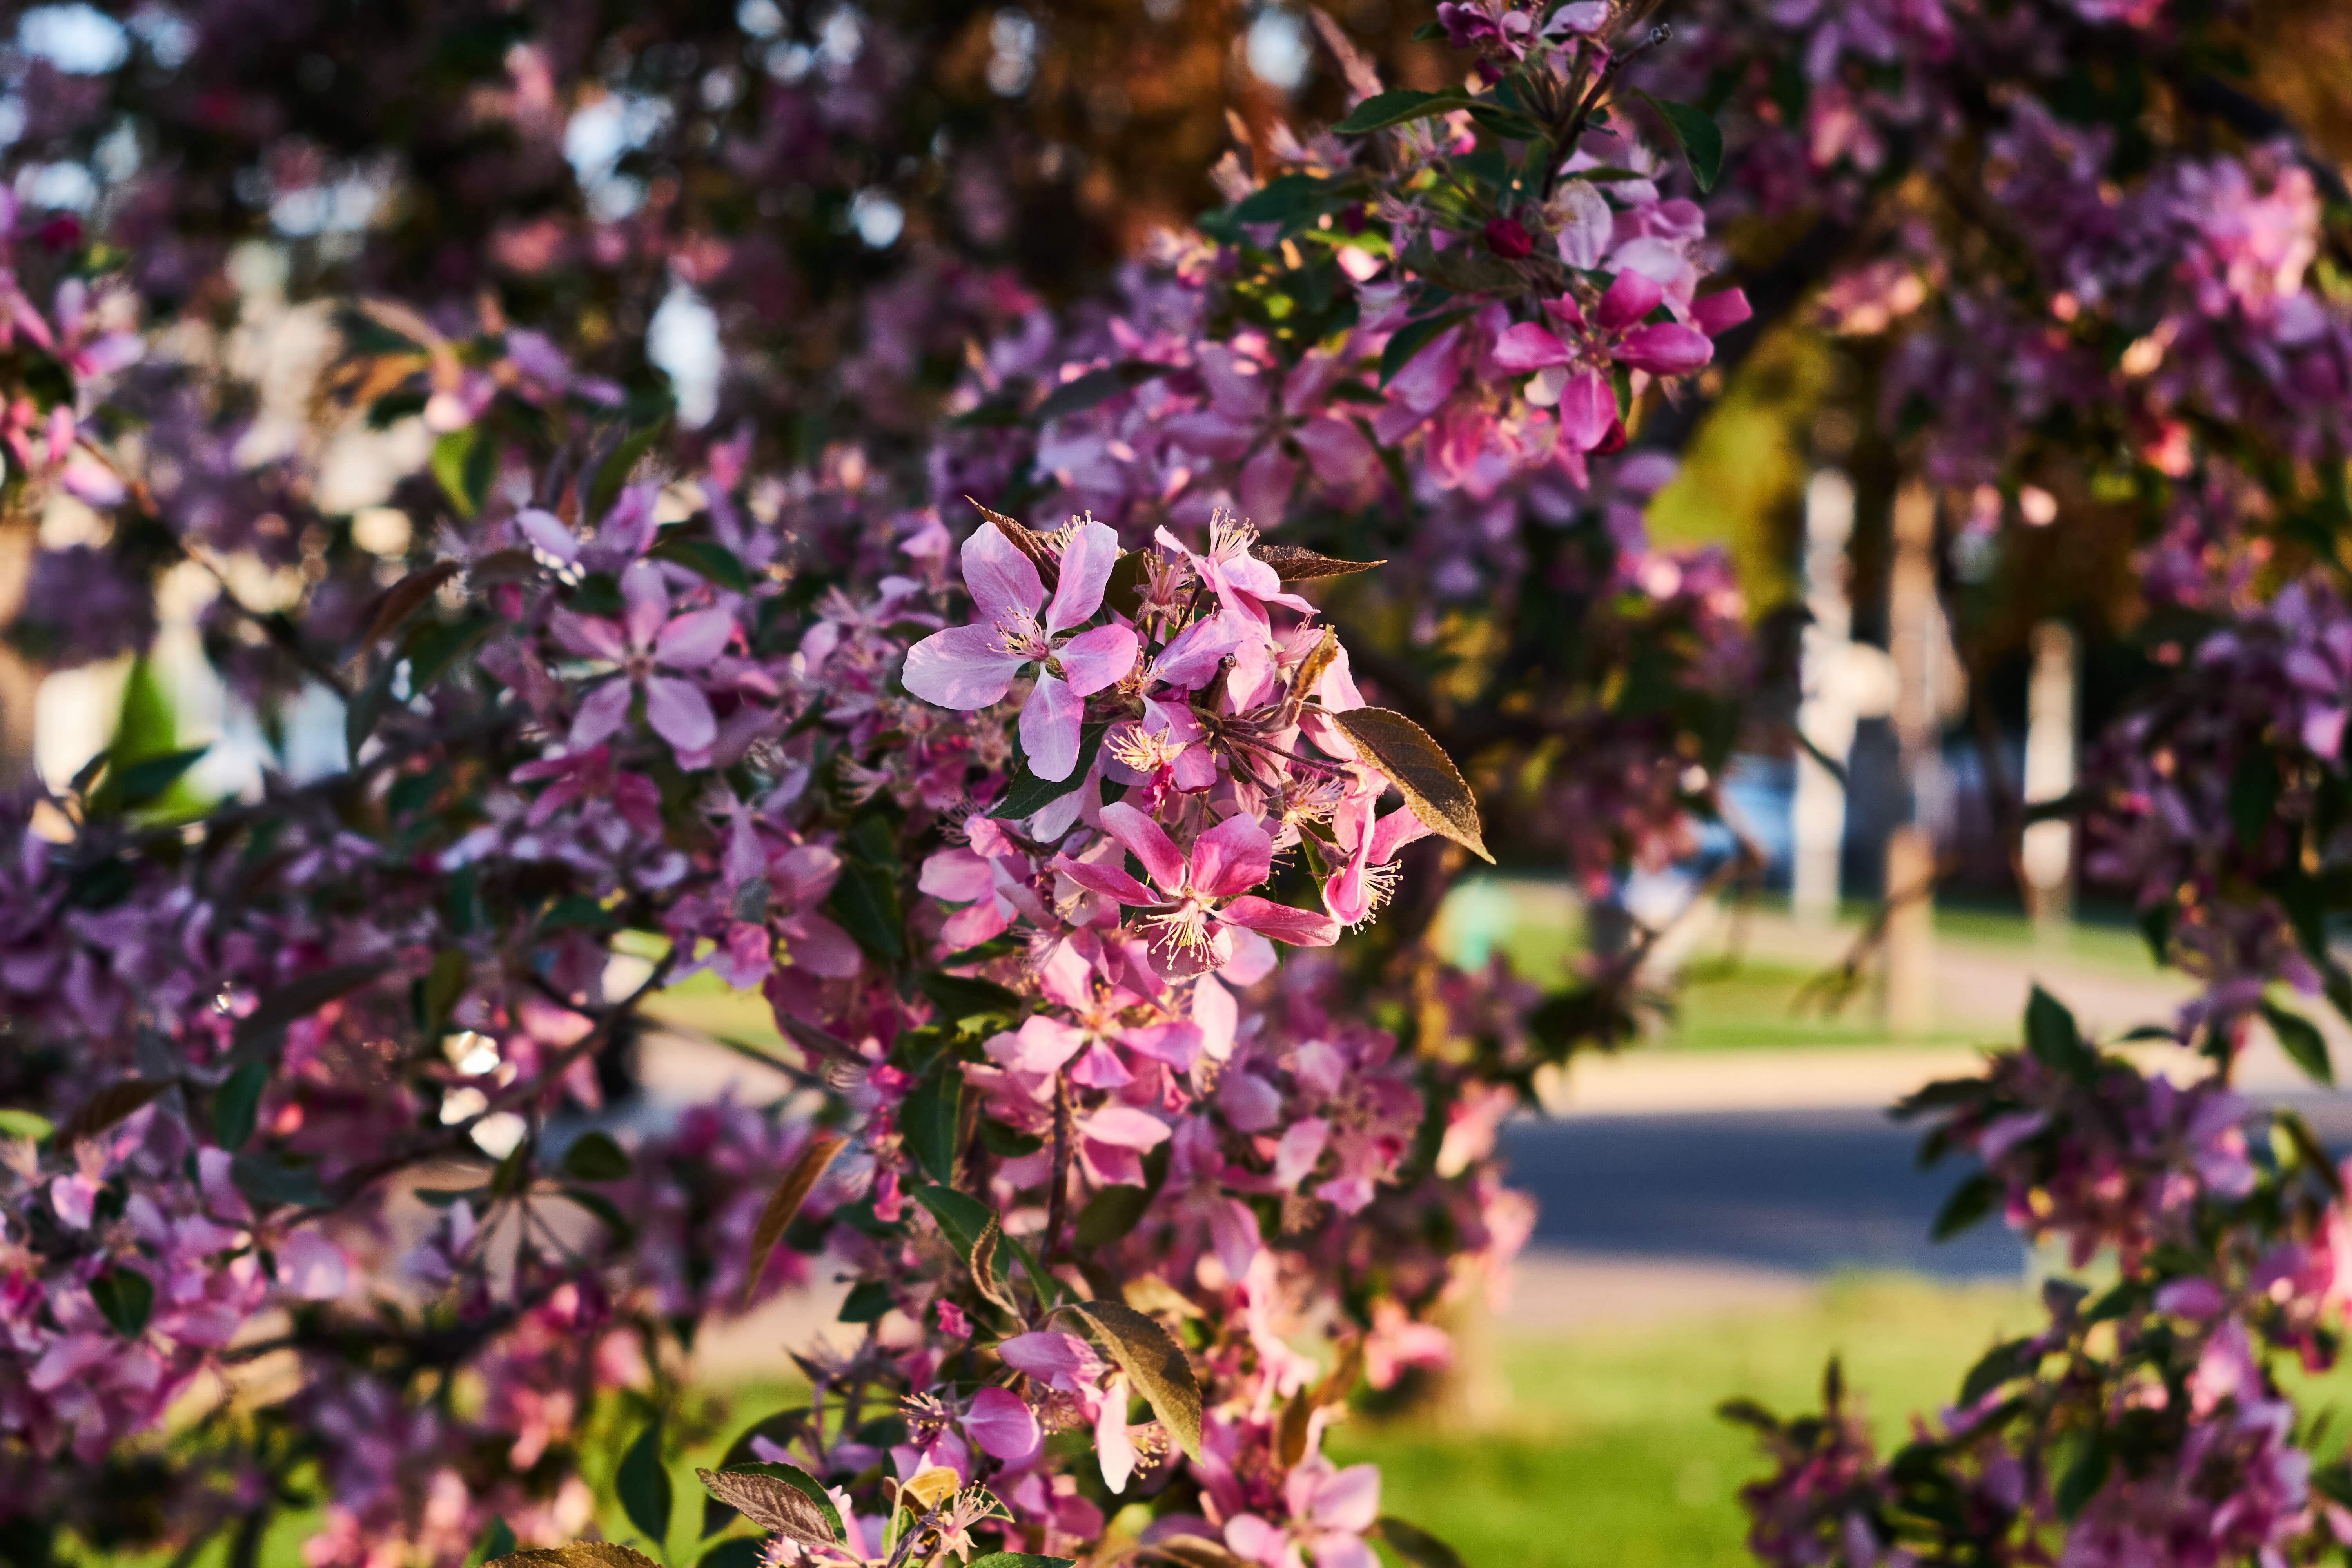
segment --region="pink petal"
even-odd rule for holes
[[[656,675],[646,680],[647,719],[654,731],[681,753],[680,762],[686,763],[686,753],[707,752],[717,735],[716,721],[704,692],[691,681]]]
[[[1285,943],[1306,946],[1327,946],[1335,943],[1341,929],[1328,915],[1302,910],[1255,896],[1237,898],[1220,911],[1223,920]]]
[[[616,732],[625,723],[632,696],[632,686],[624,679],[613,679],[599,684],[582,699],[566,742],[574,752],[593,745]]]
[[[1070,1080],[1087,1088],[1108,1089],[1122,1088],[1133,1081],[1133,1075],[1112,1048],[1100,1038],[1090,1038],[1088,1045],[1070,1071]]]
[[[1707,364],[1713,356],[1713,344],[1704,334],[1678,323],[1667,322],[1640,328],[1627,335],[1613,350],[1615,360],[1631,367],[1660,375],[1685,374]]]
[[[989,1040],[986,1047],[989,1057],[1007,1068],[1023,1073],[1044,1074],[1055,1072],[1073,1058],[1090,1037],[1086,1029],[1038,1014],[1024,1021],[1018,1031],[997,1035]]]
[[[332,1242],[310,1228],[293,1232],[274,1250],[279,1284],[300,1300],[317,1301],[336,1300],[343,1294],[349,1283],[349,1265],[344,1252]]]
[[[1065,546],[1060,562],[1057,586],[1045,618],[1048,631],[1059,632],[1082,624],[1093,616],[1101,605],[1104,590],[1119,554],[1118,538],[1113,528],[1099,522],[1089,522],[1080,529]]]
[[[601,617],[585,616],[559,608],[551,618],[550,628],[560,647],[578,656],[620,662],[627,658],[627,647],[619,624]]]
[[[785,938],[784,963],[824,978],[843,979],[856,975],[862,964],[862,952],[851,937],[829,919],[812,913],[800,913],[777,921],[777,928]]]
[[[671,596],[659,568],[648,562],[639,560],[623,572],[621,586],[625,605],[623,620],[630,647],[640,649],[650,648],[668,618]]]
[[[1431,829],[1409,809],[1399,808],[1381,819],[1372,835],[1370,860],[1374,865],[1386,864],[1404,847],[1429,836]]]
[[[1299,465],[1277,446],[1267,446],[1249,459],[1239,478],[1239,499],[1244,514],[1272,523],[1286,512]]]
[[[1223,613],[1195,622],[1165,647],[1150,667],[1153,679],[1188,690],[1199,689],[1213,678],[1221,662],[1239,643],[1239,632]]]
[[[1076,860],[1065,855],[1055,857],[1054,868],[1081,886],[1128,905],[1150,905],[1160,901],[1157,895],[1122,869],[1100,863]]]
[[[1637,271],[1622,270],[1595,308],[1594,320],[1602,331],[1614,333],[1642,320],[1664,300],[1664,289],[1659,282]]]
[[[1112,1103],[1079,1119],[1086,1137],[1118,1147],[1146,1151],[1169,1138],[1171,1131],[1166,1124],[1140,1109]]]
[[[1752,310],[1743,289],[1733,288],[1696,299],[1690,305],[1691,321],[1697,329],[1711,338],[1751,318]]]
[[[1189,1071],[1201,1053],[1203,1034],[1198,1025],[1185,1021],[1172,1021],[1124,1031],[1118,1035],[1119,1043],[1129,1049],[1183,1071]]]
[[[1084,697],[1116,684],[1134,669],[1139,649],[1138,636],[1129,626],[1110,624],[1081,633],[1061,645],[1055,658],[1076,696]]]
[[[992,524],[983,524],[966,539],[961,552],[963,576],[982,623],[992,625],[1024,613],[1034,615],[1044,602],[1044,586],[1034,563]]]
[[[1037,1451],[1043,1436],[1035,1412],[1023,1400],[1003,1388],[988,1385],[974,1394],[962,1423],[965,1433],[985,1452],[1013,1466],[1025,1462]]]
[[[677,668],[694,669],[704,668],[724,653],[736,630],[736,620],[729,610],[711,608],[676,616],[662,629],[655,644],[655,656],[659,663]]]
[[[1034,1331],[1008,1339],[996,1348],[1003,1363],[1065,1393],[1076,1393],[1080,1384],[1089,1382],[1103,1370],[1103,1363],[1085,1342],[1065,1332]]]
[[[993,888],[993,868],[986,858],[963,847],[954,847],[937,851],[924,860],[919,879],[919,889],[927,895],[952,903],[967,903],[988,895]]]
[[[1122,1493],[1137,1465],[1139,1455],[1129,1434],[1126,1417],[1129,1381],[1123,1373],[1114,1379],[1102,1395],[1096,1426],[1096,1437],[1099,1465],[1106,1487],[1114,1494]]]
[[[1307,1513],[1317,1524],[1329,1530],[1360,1532],[1372,1527],[1380,1512],[1380,1472],[1376,1464],[1363,1463],[1341,1469],[1321,1480],[1316,1487]]]
[[[1570,363],[1573,355],[1554,333],[1535,323],[1519,323],[1502,333],[1496,342],[1491,358],[1497,368],[1509,373],[1521,373]]]
[[[1140,861],[1152,881],[1168,893],[1176,893],[1184,890],[1187,861],[1159,825],[1131,805],[1121,802],[1102,807],[1100,817],[1103,827]]]
[[[968,710],[990,706],[1004,698],[1023,660],[1003,651],[996,632],[991,625],[975,625],[945,629],[919,641],[908,651],[900,676],[907,691],[939,707]]]
[[[1560,423],[1560,440],[1576,452],[1590,452],[1601,444],[1619,416],[1612,385],[1598,371],[1587,370],[1570,380],[1563,389],[1559,401],[1558,412]]]
[[[1050,673],[1040,674],[1021,710],[1017,729],[1029,768],[1037,778],[1051,782],[1066,781],[1076,768],[1080,743],[1083,700],[1064,679]]]
[[[1220,1111],[1233,1127],[1244,1132],[1261,1132],[1277,1125],[1281,1118],[1282,1096],[1268,1081],[1248,1071],[1235,1071],[1225,1074],[1219,1081],[1215,1094]]]
[[[530,544],[564,563],[576,563],[579,553],[579,540],[553,513],[536,508],[527,509],[517,514],[516,523]]]
[[[1296,437],[1318,477],[1327,484],[1350,488],[1365,480],[1378,466],[1378,454],[1359,426],[1346,418],[1328,416],[1314,417],[1297,429]]]
[[[1222,898],[1242,893],[1265,882],[1271,874],[1272,841],[1263,825],[1254,816],[1243,815],[1228,818],[1202,835],[1195,842],[1191,856],[1191,885],[1196,891]]]

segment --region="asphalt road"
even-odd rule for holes
[[[1873,1110],[1808,1110],[1582,1117],[1516,1122],[1505,1131],[1512,1182],[1539,1200],[1536,1245],[1664,1258],[1709,1258],[1813,1272],[1853,1267],[1906,1269],[1946,1277],[2016,1277],[2024,1266],[2024,1248],[1995,1217],[1944,1244],[1928,1241],[1929,1225],[1948,1193],[1974,1166],[1957,1155],[1925,1173],[1914,1166],[1918,1134]],[[2289,1096],[2339,1155],[2352,1143],[2352,1096]]]

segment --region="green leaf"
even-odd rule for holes
[[[390,657],[379,660],[364,685],[352,698],[346,709],[344,731],[347,756],[356,760],[392,701],[392,688],[399,673],[400,658]]]
[[[194,764],[207,753],[209,745],[177,750],[132,762],[110,759],[106,775],[91,799],[92,814],[108,815],[145,807],[164,795]]]
[[[1333,558],[1297,545],[1261,542],[1253,545],[1252,554],[1263,563],[1273,567],[1283,582],[1318,580],[1355,574],[1386,564],[1385,561],[1355,562]]]
[[[541,918],[538,928],[541,933],[565,929],[582,929],[609,932],[618,929],[618,921],[613,913],[593,898],[584,894],[571,894],[554,900]]]
[[[720,543],[708,539],[669,537],[656,545],[648,554],[680,564],[718,586],[734,593],[746,593],[751,586],[751,577],[740,560]]]
[[[2284,784],[2275,761],[2267,751],[2254,751],[2244,757],[2231,777],[2227,799],[2227,814],[2240,844],[2250,849],[2256,847],[2274,819]]]
[[[323,1208],[331,1202],[314,1170],[305,1165],[296,1165],[266,1153],[248,1152],[234,1155],[230,1169],[231,1180],[242,1194],[258,1209],[266,1210],[277,1207]]]
[[[944,1186],[951,1183],[956,1156],[961,1084],[961,1073],[949,1068],[926,1080],[907,1095],[900,1107],[900,1128],[908,1151],[933,1181]]]
[[[968,1265],[974,1247],[992,1215],[992,1211],[977,1198],[948,1186],[942,1184],[916,1186],[911,1194],[932,1216]]]
[[[624,1545],[599,1542],[584,1542],[551,1549],[533,1549],[509,1552],[485,1564],[483,1568],[524,1568],[528,1565],[542,1565],[546,1568],[663,1568],[656,1560]]]
[[[1188,1458],[1200,1460],[1202,1409],[1200,1388],[1182,1350],[1156,1321],[1118,1301],[1094,1300],[1073,1303],[1073,1309],[1087,1320],[1097,1338],[1147,1400]]]
[[[1719,175],[1723,155],[1722,135],[1713,118],[1695,106],[1656,98],[1636,89],[1637,95],[1663,118],[1678,143],[1701,193],[1711,192]]]
[[[811,1495],[831,1507],[816,1482],[793,1466],[761,1464],[753,1443],[761,1438],[782,1448],[806,1433],[812,1411],[806,1405],[774,1412],[743,1429],[729,1447],[717,1468],[722,1471],[741,1469],[771,1474],[800,1476],[813,1490]],[[703,1539],[715,1534],[735,1518],[738,1510],[714,1498],[706,1495],[701,1532]]]
[[[2027,1337],[1994,1345],[1969,1371],[1962,1383],[1959,1400],[1962,1405],[1972,1405],[2000,1384],[2031,1373],[2039,1364],[2042,1354],[2034,1340]]]
[[[1440,746],[1412,720],[1391,710],[1366,707],[1327,714],[1366,761],[1399,789],[1412,813],[1432,831],[1468,849],[1491,865],[1494,859],[1485,846],[1475,802],[1465,781]]]
[[[843,1323],[864,1324],[878,1321],[891,1310],[894,1301],[887,1285],[882,1281],[870,1280],[858,1283],[848,1293],[836,1319]]]
[[[1399,89],[1379,93],[1359,104],[1353,111],[1331,128],[1338,134],[1359,135],[1471,105],[1473,100],[1460,90],[1423,91],[1408,89]]]
[[[1379,372],[1379,384],[1384,388],[1431,342],[1448,329],[1475,313],[1467,310],[1458,310],[1409,321],[1391,335],[1382,352]]]
[[[574,1138],[566,1147],[559,1163],[564,1173],[581,1182],[605,1182],[624,1179],[634,1172],[634,1160],[607,1131],[593,1129]]]
[[[586,500],[586,516],[601,520],[610,509],[640,459],[648,452],[667,428],[668,421],[666,416],[637,427],[599,465]]]
[[[471,960],[462,950],[446,949],[436,953],[424,982],[422,995],[426,1034],[436,1037],[446,1031],[452,1012],[470,982]]]
[[[2028,1051],[2046,1067],[2085,1081],[2095,1071],[2096,1057],[2083,1041],[2076,1020],[2070,1010],[2037,984],[2032,987],[2025,1015],[2025,1039]]]
[[[1021,996],[1003,986],[982,979],[950,975],[936,971],[924,971],[915,977],[916,987],[940,1008],[947,1020],[959,1024],[976,1018],[1017,1018],[1022,1007]]]
[[[442,435],[436,440],[430,457],[430,469],[459,516],[469,520],[477,516],[497,471],[499,444],[478,425]]]
[[[233,1153],[243,1149],[250,1140],[257,1125],[258,1108],[268,1080],[268,1065],[257,1058],[243,1063],[215,1093],[212,1109],[213,1130],[217,1146]]]
[[[1340,183],[1305,174],[1283,174],[1242,200],[1234,209],[1233,219],[1244,225],[1277,225],[1285,237],[1303,230],[1342,197]]]
[[[747,1302],[763,1276],[772,1254],[822,1175],[847,1142],[842,1135],[827,1133],[814,1137],[771,1194],[755,1224],[749,1248],[745,1292]]]
[[[1031,416],[1038,425],[1082,412],[1169,373],[1176,367],[1137,360],[1091,371],[1056,386],[1039,405]]]
[[[604,1225],[623,1247],[634,1247],[636,1234],[634,1226],[613,1202],[602,1194],[580,1186],[565,1184],[559,1189],[564,1197],[593,1215]]]
[[[143,1332],[151,1315],[155,1293],[153,1284],[144,1274],[128,1268],[115,1267],[91,1279],[89,1286],[90,1295],[110,1325],[125,1339],[135,1340]]]
[[[826,905],[830,913],[867,954],[892,964],[904,957],[903,921],[895,877],[860,858],[847,858]]]
[[[518,1543],[511,1529],[503,1519],[494,1517],[487,1527],[476,1550],[476,1555],[485,1561],[497,1558],[513,1552]]]
[[[1145,1187],[1120,1184],[1103,1187],[1087,1204],[1077,1218],[1075,1234],[1078,1245],[1093,1249],[1115,1242],[1132,1231],[1149,1207],[1153,1194]]]
[[[1988,1217],[2002,1196],[2000,1184],[1990,1174],[1980,1172],[1959,1183],[1940,1208],[1930,1227],[1930,1239],[1938,1242],[1947,1240]]]
[[[2054,1501],[2061,1519],[2071,1523],[2099,1491],[2110,1469],[2112,1455],[2105,1431],[2096,1431],[2080,1441],[2079,1449],[2063,1467],[2055,1489]]]
[[[2285,1055],[2308,1077],[2322,1086],[2332,1086],[2335,1080],[2327,1044],[2318,1028],[2300,1015],[2266,1000],[2260,1004],[2260,1011]]]
[[[1374,1533],[1415,1568],[1464,1568],[1463,1559],[1449,1545],[1425,1531],[1393,1516],[1383,1515],[1375,1523]]]
[[[53,1134],[56,1125],[39,1113],[21,1109],[0,1109],[0,1136],[21,1139],[37,1143],[44,1142]]]
[[[1079,787],[1087,780],[1111,721],[1102,721],[1084,724],[1078,758],[1068,777],[1061,781],[1040,780],[1029,769],[1025,757],[1021,758],[1003,796],[990,809],[988,816],[1003,821],[1023,819]]]
[[[615,1475],[615,1492],[631,1524],[658,1550],[666,1546],[672,1516],[674,1500],[671,1478],[660,1457],[661,1423],[657,1420],[647,1425],[625,1455]]]
[[[698,1469],[697,1476],[711,1497],[739,1512],[757,1525],[804,1546],[833,1547],[845,1539],[837,1510],[806,1474],[791,1466],[761,1464],[720,1470]]]
[[[1509,109],[1474,102],[1468,106],[1471,118],[1483,128],[1507,140],[1522,142],[1549,141],[1549,134],[1544,127],[1528,116]]]

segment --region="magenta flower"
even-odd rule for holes
[[[1247,893],[1271,874],[1272,840],[1255,816],[1232,816],[1198,837],[1187,857],[1155,822],[1133,806],[1120,803],[1103,807],[1100,819],[1107,832],[1143,864],[1158,892],[1116,867],[1056,856],[1055,867],[1079,885],[1126,905],[1146,909],[1151,952],[1173,978],[1221,969],[1234,955],[1232,927],[1241,927],[1292,945],[1328,946],[1337,941],[1339,925],[1327,915],[1311,913]]]
[[[909,693],[941,707],[966,710],[989,707],[1003,698],[1022,667],[1034,662],[1040,667],[1036,681],[1019,716],[1019,735],[1032,772],[1042,780],[1065,781],[1076,766],[1085,698],[1120,680],[1133,668],[1140,647],[1133,629],[1117,623],[1071,634],[1097,613],[1119,550],[1116,532],[1107,525],[1089,521],[1076,532],[1063,551],[1058,585],[1049,605],[1035,565],[994,527],[982,527],[966,540],[962,552],[964,579],[981,620],[934,634],[909,649],[900,679]]]
[[[677,750],[680,765],[692,770],[709,766],[717,731],[716,719],[701,686],[681,673],[705,671],[723,654],[737,627],[731,613],[716,607],[669,616],[671,596],[657,566],[640,561],[621,574],[625,605],[621,622],[560,610],[551,624],[555,637],[570,652],[617,665],[621,678],[599,684],[582,700],[567,740],[573,752],[594,746],[620,730],[626,721],[634,691],[645,691],[648,723]]]

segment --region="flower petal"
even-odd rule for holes
[[[1620,272],[1594,310],[1594,321],[1604,332],[1618,332],[1642,320],[1664,299],[1664,285],[1643,274],[1630,269]]]
[[[1066,856],[1057,856],[1053,863],[1055,869],[1081,886],[1128,905],[1150,905],[1160,901],[1155,893],[1122,869],[1100,863],[1076,860]]]
[[[671,619],[662,629],[654,646],[656,661],[675,668],[698,669],[708,666],[724,652],[736,629],[736,621],[730,611],[714,608],[688,613]]]
[[[1200,689],[1213,678],[1222,660],[1240,643],[1240,633],[1228,617],[1221,613],[1195,622],[1167,645],[1151,665],[1151,679],[1188,690]]]
[[[1186,859],[1158,824],[1134,806],[1121,802],[1104,806],[1099,816],[1105,829],[1140,861],[1154,883],[1169,893],[1181,892],[1185,885]]]
[[[1616,345],[1612,354],[1619,363],[1658,375],[1685,374],[1705,366],[1712,359],[1713,344],[1704,334],[1679,323],[1668,322],[1642,327],[1630,333]]]
[[[1076,767],[1080,744],[1083,701],[1064,679],[1048,672],[1040,675],[1020,711],[1018,731],[1030,771],[1039,779],[1053,782],[1066,781]]]
[[[908,650],[901,673],[901,682],[908,692],[940,707],[968,710],[990,706],[1003,698],[1023,661],[1003,650],[992,626],[975,625],[945,629],[923,639]]]
[[[681,753],[707,752],[717,735],[716,720],[701,688],[688,680],[656,675],[646,680],[647,719],[654,731]]]
[[[1554,333],[1535,323],[1519,323],[1501,333],[1495,345],[1492,357],[1497,369],[1517,374],[1570,363],[1572,355]]]
[[[1197,891],[1215,897],[1232,897],[1264,883],[1271,874],[1272,840],[1258,818],[1246,814],[1232,816],[1199,837],[1192,847],[1191,884]]]
[[[602,617],[587,616],[559,608],[551,618],[550,628],[559,645],[567,651],[583,657],[622,662],[627,658],[627,647],[619,624]]]
[[[1101,522],[1088,522],[1071,537],[1061,555],[1057,586],[1046,616],[1047,630],[1059,632],[1082,624],[1093,616],[1100,606],[1106,585],[1120,552],[1118,533]]]
[[[582,699],[566,742],[573,752],[592,747],[617,731],[626,721],[632,694],[630,683],[625,679],[613,679],[597,685]]]
[[[1003,1388],[990,1385],[975,1393],[962,1422],[965,1433],[986,1453],[1011,1465],[1023,1464],[1034,1455],[1042,1441],[1042,1431],[1036,1414],[1025,1401]]]
[[[1244,896],[1224,906],[1219,914],[1226,921],[1285,943],[1305,946],[1328,946],[1336,942],[1341,928],[1327,914],[1303,910],[1255,896]]]
[[[1560,441],[1576,452],[1590,452],[1601,444],[1619,415],[1613,388],[1598,371],[1587,370],[1570,381],[1560,393],[1558,410],[1560,425]]]
[[[531,546],[567,564],[578,561],[580,541],[553,513],[534,507],[519,512],[514,521]]]
[[[642,559],[630,565],[622,574],[621,587],[625,605],[623,619],[629,645],[635,649],[650,649],[670,615],[671,595],[660,568]]]
[[[1129,626],[1108,625],[1083,632],[1060,646],[1055,658],[1073,692],[1082,698],[1118,683],[1134,668],[1140,647],[1137,635]]]
[[[1034,616],[1044,601],[1044,587],[1034,564],[992,524],[984,524],[967,538],[961,550],[962,574],[982,623],[991,625],[1024,613]]]

